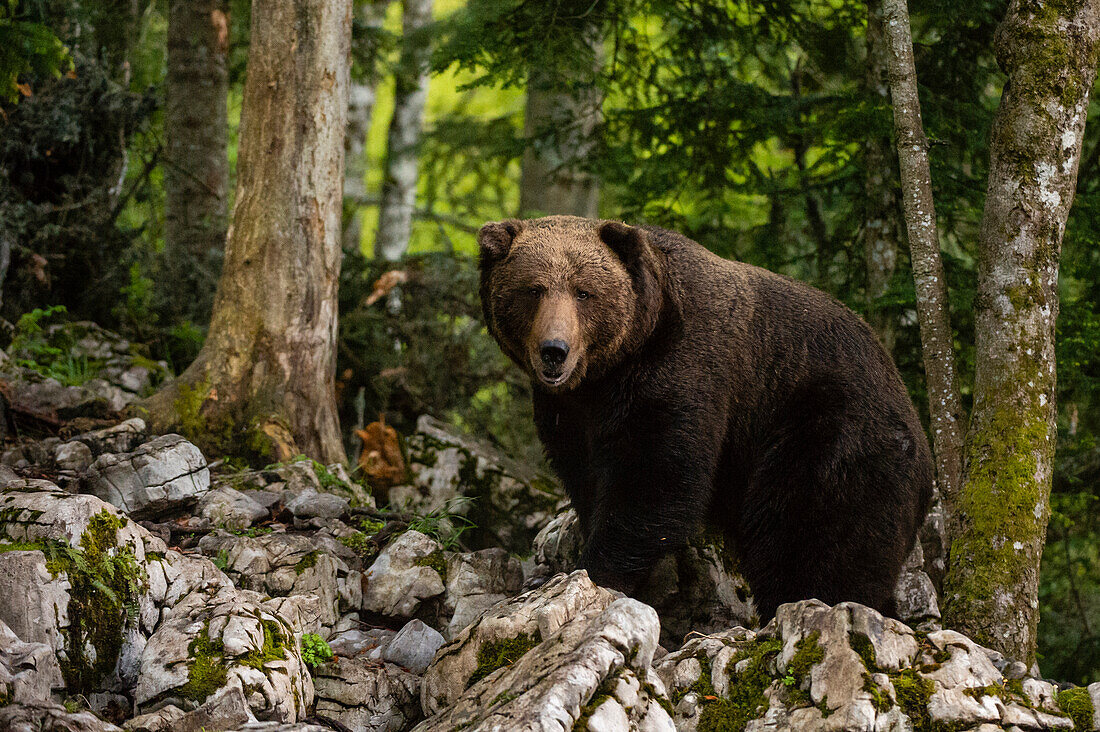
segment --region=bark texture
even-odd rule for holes
[[[165,112],[165,245],[171,279],[175,283],[172,306],[177,316],[201,323],[208,322],[227,232],[228,219],[227,194],[229,176],[227,150],[227,71],[228,29],[226,0],[170,0],[168,8],[166,97]]]
[[[248,71],[243,100],[238,185],[222,275],[219,281],[209,335],[197,360],[178,378],[149,399],[146,406],[156,429],[174,428],[203,445],[231,445],[265,459],[284,457],[296,450],[325,462],[344,460],[335,407],[334,378],[342,181],[349,70],[351,0],[269,0],[253,4]]]
[[[396,74],[395,105],[388,132],[386,165],[374,251],[376,257],[386,261],[399,261],[408,249],[418,181],[418,148],[429,81],[430,37],[426,30],[432,19],[432,0],[403,0],[403,49]]]
[[[913,273],[936,465],[937,488],[933,498],[933,508],[942,501],[947,517],[952,516],[961,480],[962,467],[963,419],[953,341],[931,184],[927,140],[924,133],[918,94],[908,11],[906,0],[883,0],[883,17],[888,53],[888,75],[894,114],[894,126],[899,165],[903,208]]]
[[[525,104],[524,135],[527,141],[522,163],[520,198],[520,217],[531,217],[543,215],[569,214],[590,218],[598,217],[598,182],[585,168],[585,161],[595,152],[597,127],[600,122],[603,92],[595,83],[602,56],[600,49],[602,39],[594,27],[586,36],[594,60],[591,74],[586,78],[568,78],[535,70],[530,73]]]
[[[362,225],[362,201],[366,196],[364,177],[367,171],[366,146],[374,109],[378,76],[375,68],[364,69],[362,79],[353,79],[350,84],[347,130],[345,140],[345,171],[344,194],[345,211],[343,235],[343,246],[346,251],[358,251],[361,243]],[[392,0],[364,0],[357,9],[359,24],[367,33],[375,34],[383,27],[386,11]]]
[[[995,38],[998,60],[1008,77],[992,132],[990,174],[979,242],[978,289],[975,311],[977,352],[974,403],[966,451],[965,480],[957,509],[958,533],[953,536],[945,593],[947,622],[981,643],[1029,663],[1035,656],[1040,561],[1045,540],[1056,433],[1055,324],[1059,306],[1057,285],[1061,243],[1074,194],[1090,92],[1096,75],[1097,40],[1100,35],[1100,0],[1038,3],[1033,0],[1013,0]]]
[[[896,153],[889,135],[869,135],[864,147],[866,209],[863,240],[867,273],[865,289],[869,323],[889,353],[893,353],[896,331],[893,321],[879,307],[879,301],[886,293],[896,268],[901,226],[898,192]],[[878,105],[886,106],[890,100],[887,70],[889,53],[883,22],[882,0],[869,0],[866,39],[866,91]]]

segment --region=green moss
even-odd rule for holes
[[[827,696],[824,696],[821,701],[815,706],[822,713],[822,719],[828,718],[836,711],[829,707]]]
[[[188,681],[177,689],[177,693],[183,698],[200,704],[213,693],[225,685],[227,678],[227,667],[224,660],[224,647],[220,638],[211,639],[209,635],[209,621],[207,621],[198,635],[188,646],[189,657],[188,666]]]
[[[729,662],[729,694],[725,697],[718,696],[713,684],[711,662],[706,656],[697,656],[701,669],[700,676],[689,686],[674,693],[672,699],[674,704],[678,704],[689,692],[696,695],[702,708],[697,728],[698,732],[742,732],[749,721],[760,718],[770,706],[764,692],[771,685],[773,678],[768,669],[769,665],[782,649],[782,643],[777,639],[767,639],[750,644],[734,659]],[[803,659],[808,662],[815,654],[813,647],[816,643],[816,639],[803,650]],[[750,661],[740,673],[733,671],[734,667],[746,660]],[[807,671],[814,663],[805,664]]]
[[[263,633],[263,644],[260,649],[251,651],[237,659],[237,663],[262,671],[268,662],[286,658],[286,639],[277,621],[260,620]]]
[[[921,676],[915,671],[911,669],[905,669],[899,673],[891,676],[898,705],[912,723],[914,732],[935,732],[930,716],[927,709],[928,701],[934,690],[933,682]]]
[[[874,681],[870,674],[865,673],[863,677],[864,679],[863,690],[868,692],[871,698],[872,705],[879,712],[886,712],[894,705],[888,694],[883,693],[883,691]]]
[[[414,563],[417,566],[429,567],[437,572],[445,584],[447,577],[447,564],[442,550],[437,550],[426,556],[416,559]]]
[[[361,557],[366,557],[371,555],[377,551],[374,544],[362,531],[357,531],[352,534],[343,537],[339,537],[338,541]]]
[[[1056,697],[1057,704],[1062,711],[1073,720],[1075,730],[1091,730],[1095,712],[1094,707],[1087,689],[1082,687],[1077,687],[1059,691]]]
[[[296,575],[300,575],[307,570],[316,566],[318,558],[322,555],[322,552],[318,550],[312,550],[306,554],[295,564],[294,568]]]
[[[118,660],[126,625],[136,619],[139,599],[147,584],[147,577],[129,544],[117,544],[117,531],[129,521],[105,509],[91,518],[76,548],[60,542],[44,542],[43,550],[47,560],[47,568],[54,577],[64,573],[71,584],[68,610],[70,623],[66,633],[65,656],[61,665],[68,689],[77,693],[86,693],[94,690],[101,679],[113,673]]]
[[[868,636],[864,634],[852,631],[849,635],[849,643],[851,647],[859,656],[864,666],[868,671],[873,673],[878,671],[876,654],[873,644]]]
[[[581,709],[580,714],[572,727],[572,732],[583,732],[588,730],[588,722],[591,717],[602,704],[613,696],[613,691],[617,683],[618,674],[613,674],[603,680],[590,699]]]
[[[500,668],[511,665],[542,641],[541,634],[537,631],[521,634],[515,638],[482,644],[478,649],[477,658],[478,664],[473,674],[467,684],[467,689]]]
[[[998,612],[993,601],[996,593],[1015,586],[1019,578],[1034,572],[1038,559],[1032,555],[1046,527],[1047,513],[1044,509],[1048,503],[1046,489],[1035,478],[1040,462],[1048,460],[1052,448],[1045,421],[1026,405],[1017,404],[1016,389],[1006,388],[1004,398],[991,394],[985,422],[972,428],[972,436],[967,448],[968,476],[959,499],[959,508],[965,531],[952,542],[949,565],[952,569],[945,578],[945,623],[964,631],[978,643],[994,647],[1003,646],[1003,639],[994,635]],[[1030,365],[1015,376],[1019,380],[1042,382],[1037,365]]]

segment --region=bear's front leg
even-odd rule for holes
[[[687,427],[666,422],[661,429],[633,430],[619,439],[607,442],[592,458],[597,483],[587,519],[587,534],[579,566],[587,570],[594,582],[630,594],[664,554],[684,546],[707,514],[713,497],[715,472],[720,445],[712,445],[713,437]]]

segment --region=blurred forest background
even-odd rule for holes
[[[927,407],[913,280],[901,211],[882,43],[868,27],[869,6],[852,0],[696,2],[690,0],[546,2],[514,0],[355,0],[337,361],[338,406],[349,456],[359,452],[354,430],[380,415],[404,433],[426,412],[459,425],[529,462],[542,459],[529,414],[529,385],[484,331],[478,299],[475,232],[484,221],[564,211],[675,228],[718,253],[805,280],[842,300],[870,322],[892,353],[925,420]],[[165,0],[4,0],[0,5],[0,279],[6,340],[23,314],[62,305],[39,318],[91,320],[123,334],[179,374],[198,355],[208,325],[235,185],[239,125],[250,33],[248,1],[178,3]],[[1059,431],[1050,523],[1042,568],[1039,652],[1043,675],[1083,684],[1100,680],[1100,157],[1100,104],[1091,102],[1076,196],[1062,248],[1057,346]],[[965,408],[973,389],[976,250],[986,188],[992,120],[1004,85],[992,38],[1007,5],[997,0],[925,0],[911,8],[915,55]],[[42,367],[68,381],[92,377],[96,365],[56,355]],[[198,103],[204,93],[225,102],[217,116]]]

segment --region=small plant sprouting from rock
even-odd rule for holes
[[[329,645],[320,635],[313,633],[307,633],[302,635],[301,644],[301,653],[303,661],[311,670],[332,659],[334,655]]]
[[[448,501],[442,506],[422,516],[417,517],[409,523],[408,530],[415,530],[437,540],[444,549],[450,550],[456,548],[463,533],[469,529],[477,527],[474,523],[459,511],[474,501],[471,497],[459,496]]]
[[[227,569],[229,561],[229,553],[227,549],[221,549],[211,560],[214,565],[220,570],[224,572]]]

